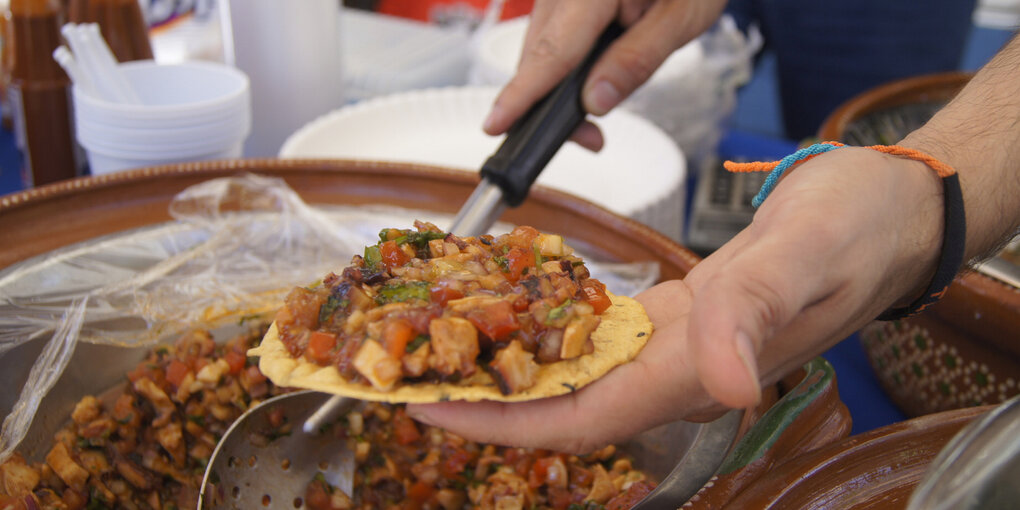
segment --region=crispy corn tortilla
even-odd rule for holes
[[[504,396],[490,375],[480,368],[472,377],[453,383],[399,383],[389,391],[382,391],[366,383],[346,381],[335,367],[318,365],[304,359],[292,358],[279,337],[275,324],[271,326],[260,345],[248,351],[248,356],[260,356],[259,369],[277,385],[310,389],[365,400],[395,403],[427,403],[451,400],[479,401],[484,400],[511,402],[532,400],[569,393],[586,385],[604,375],[617,366],[632,360],[644,346],[653,330],[652,324],[641,304],[632,298],[608,294],[613,304],[603,312],[599,326],[591,335],[595,352],[575,358],[552,363],[539,364],[536,384],[522,391]]]

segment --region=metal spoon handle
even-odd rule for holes
[[[317,434],[327,424],[334,420],[340,414],[348,410],[352,399],[339,395],[334,395],[324,403],[310,416],[305,421],[302,427],[305,434]]]

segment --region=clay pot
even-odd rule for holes
[[[35,264],[53,250],[107,236],[129,234],[131,230],[171,221],[168,211],[170,200],[185,188],[215,178],[251,173],[281,178],[309,204],[386,204],[439,212],[455,213],[478,183],[477,174],[418,165],[328,160],[239,160],[161,166],[68,181],[0,197],[0,228],[6,241],[0,249],[0,274],[8,274],[20,264]],[[713,508],[738,494],[774,466],[847,436],[850,428],[849,413],[839,398],[833,368],[820,357],[765,391],[762,406],[746,411],[742,422],[720,446],[689,462],[712,466],[705,479],[722,463],[723,468],[711,482],[683,489],[689,494],[700,490],[690,504],[695,508]],[[505,212],[503,220],[565,234],[572,246],[592,258],[608,261],[656,261],[663,280],[681,278],[700,260],[692,252],[646,226],[571,195],[537,186],[522,206]],[[125,348],[81,344],[60,381],[43,401],[24,446],[29,457],[44,450],[76,401],[86,392],[97,392],[114,385],[137,360],[121,352]],[[0,387],[9,388],[0,394],[0,413],[10,409],[42,342],[34,341],[0,355]],[[662,451],[675,451],[678,441],[691,441],[704,430],[701,424],[677,422],[688,432],[662,435],[664,443],[646,450],[668,468],[678,465],[676,457],[663,458]]]

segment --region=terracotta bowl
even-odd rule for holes
[[[172,198],[186,188],[215,178],[251,173],[281,178],[311,205],[396,205],[419,210],[454,213],[477,185],[478,174],[417,165],[329,160],[269,160],[207,162],[157,167],[67,181],[0,198],[0,229],[6,242],[0,247],[0,276],[47,259],[53,250],[132,233],[133,229],[156,226],[171,221],[167,208]],[[698,492],[699,508],[710,508],[740,492],[772,466],[848,435],[850,414],[839,399],[833,368],[820,357],[765,392],[762,406],[747,411],[720,448],[694,455],[691,448],[679,463],[675,456],[664,456],[662,452],[680,452],[706,429],[701,424],[677,422],[642,435],[653,435],[643,449],[667,474],[673,466],[723,463],[725,468],[713,483],[692,486],[687,494]],[[700,260],[692,252],[646,226],[568,194],[537,187],[521,207],[507,211],[502,220],[565,234],[572,246],[593,259],[611,262],[654,261],[659,264],[661,279],[680,279]],[[60,380],[43,401],[21,450],[29,459],[44,455],[54,431],[62,424],[71,408],[84,394],[99,392],[114,386],[141,357],[135,349],[81,343]],[[0,354],[0,412],[9,412],[44,342],[39,338]]]
[[[910,496],[940,451],[963,427],[993,407],[987,406],[949,411],[911,419],[837,441],[774,468],[721,508],[730,509],[799,509],[803,510],[839,508],[861,510],[889,510],[905,508]]]
[[[979,266],[977,270],[965,271],[956,278],[942,301],[920,315],[900,321],[872,323],[861,330],[861,341],[880,382],[895,403],[908,415],[916,416],[963,407],[1001,403],[1020,391],[1020,346],[1016,341],[1020,327],[1020,289],[1015,285],[990,276]],[[927,119],[923,115],[948,102],[969,80],[972,75],[964,73],[945,73],[902,80],[875,88],[845,103],[826,120],[819,132],[819,138],[857,144],[893,144]],[[993,263],[1017,266],[1002,254]]]

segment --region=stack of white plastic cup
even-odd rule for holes
[[[96,175],[145,166],[205,160],[237,158],[241,156],[244,142],[251,130],[251,104],[249,80],[244,73],[230,66],[211,62],[194,61],[177,64],[157,64],[152,61],[135,61],[119,64],[120,69],[141,100],[141,105],[109,102],[75,85],[73,93],[77,139],[86,152],[92,174]]]

